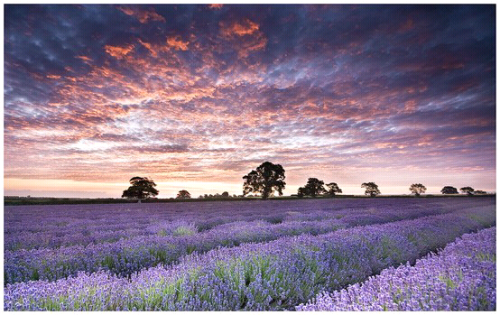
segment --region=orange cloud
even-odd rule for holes
[[[105,48],[104,46],[106,52],[110,55],[118,59],[122,59],[125,56],[131,51],[132,51],[135,46],[134,45],[130,45],[123,47],[106,45]]]
[[[130,8],[132,7],[127,7],[119,6],[117,9],[130,16],[132,16],[139,20],[140,22],[144,24],[150,21],[157,21],[166,22],[165,18],[157,13],[156,12],[153,8],[149,8],[148,10],[141,10],[140,8],[136,7]]]
[[[214,9],[221,9],[223,6],[223,4],[211,4],[210,3],[209,8]]]
[[[264,37],[258,37],[253,41],[248,43],[242,47],[243,48],[239,50],[239,56],[242,57],[248,57],[249,53],[255,51],[261,50],[265,48],[267,44],[267,39]]]
[[[140,39],[138,39],[139,43],[149,50],[151,54],[155,57],[157,56],[157,52],[155,51],[150,43],[144,42]]]
[[[46,76],[47,78],[52,79],[59,79],[62,77],[59,75],[50,75],[50,74]]]
[[[240,22],[234,22],[229,24],[224,22],[219,22],[220,32],[223,38],[232,42],[233,46],[238,52],[238,57],[243,58],[247,57],[251,52],[261,50],[265,48],[268,40],[260,30],[259,24],[248,19],[246,19]]]
[[[75,57],[84,61],[84,62],[88,64],[89,63],[93,61],[94,60],[86,56],[80,55],[82,56],[77,56]]]
[[[223,36],[227,37],[231,37],[235,35],[239,36],[250,35],[254,34],[255,32],[259,31],[259,25],[256,23],[248,19],[243,20],[245,21],[239,22],[235,22],[232,24],[228,26],[226,25],[222,22],[219,24],[221,28],[221,32]]]
[[[167,44],[168,46],[173,48],[176,50],[180,50],[184,51],[188,50],[189,41],[183,42],[179,35],[174,37],[168,37],[167,40]]]

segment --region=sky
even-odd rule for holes
[[[266,161],[284,166],[287,184],[283,195],[293,194],[311,177],[338,184],[345,194],[364,194],[361,183],[371,181],[377,183],[382,194],[408,194],[411,183],[424,183],[428,193],[439,193],[443,186],[471,187],[492,192],[496,190],[495,144],[496,113],[495,92],[496,84],[495,5],[145,5],[5,5],[4,56],[4,195],[71,197],[120,197],[133,176],[148,176],[156,182],[160,198],[175,196],[180,189],[187,189],[193,195],[222,193],[241,194],[244,175]]]

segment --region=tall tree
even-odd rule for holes
[[[252,170],[249,174],[243,176],[244,181],[243,188],[243,194],[244,196],[252,192],[261,194],[262,199],[266,199],[276,191],[280,196],[283,195],[282,191],[285,187],[285,169],[279,164],[274,164],[270,162],[263,162],[256,170]]]
[[[186,190],[180,190],[177,195],[176,198],[177,199],[189,199],[191,198],[191,194]]]
[[[155,189],[156,185],[153,180],[146,177],[134,177],[129,180],[131,185],[128,189],[123,191],[122,198],[134,199],[138,199],[138,202],[141,202],[141,200],[147,199],[158,195],[159,191]]]
[[[442,194],[458,194],[458,192],[456,188],[451,186],[444,186],[441,191]]]
[[[474,191],[474,189],[472,187],[468,186],[467,187],[463,187],[459,189],[463,192],[461,193],[464,193],[465,195],[465,193],[469,195],[473,195]]]
[[[361,188],[365,188],[365,195],[370,195],[370,197],[374,197],[379,194],[381,193],[378,188],[378,185],[373,182],[369,182],[367,183],[363,183],[361,186]]]
[[[308,195],[314,198],[315,197],[322,194],[326,192],[326,190],[324,187],[324,182],[316,178],[309,178],[307,183],[304,187],[302,191],[304,195]]]
[[[342,193],[342,191],[337,184],[338,183],[333,182],[325,185],[328,187],[327,195],[328,194],[335,197],[336,193]]]
[[[417,196],[420,196],[420,194],[425,193],[426,189],[427,188],[423,185],[419,183],[415,184],[412,184],[409,189],[411,192]]]

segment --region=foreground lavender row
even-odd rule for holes
[[[424,259],[419,259],[414,267],[409,265],[383,270],[379,276],[373,277],[362,284],[355,284],[343,290],[330,293],[321,293],[310,303],[296,307],[298,311],[428,311],[495,311],[496,304],[496,228],[484,229],[476,234],[467,234],[453,243],[448,245],[438,255],[430,254]]]
[[[5,289],[4,310],[255,310],[274,310],[291,309],[315,296],[321,291],[341,289],[347,285],[362,281],[388,267],[415,260],[431,251],[444,246],[462,234],[495,224],[495,207],[466,213],[453,213],[391,223],[346,229],[317,236],[303,235],[296,237],[285,237],[272,242],[257,244],[244,244],[235,248],[221,248],[202,255],[194,254],[180,258],[180,263],[167,268],[157,267],[142,271],[128,279],[116,277],[104,271],[91,274],[81,274],[75,278],[63,279],[55,282],[35,281],[7,285]]]
[[[150,230],[155,234],[121,239],[114,243],[103,243],[33,250],[5,251],[5,283],[12,283],[33,280],[55,280],[76,275],[78,271],[95,272],[102,269],[123,277],[128,276],[145,268],[173,263],[183,256],[195,252],[205,252],[220,246],[231,247],[248,242],[259,242],[275,240],[284,236],[308,233],[315,235],[326,233],[351,226],[390,222],[398,220],[416,218],[431,214],[453,212],[465,212],[470,211],[457,206],[454,210],[447,205],[441,204],[439,208],[423,208],[415,205],[403,211],[395,206],[379,209],[369,208],[355,210],[351,209],[328,211],[323,210],[306,213],[287,211],[283,223],[275,224],[259,220],[250,222],[240,221],[218,225],[207,231],[199,233],[193,222],[177,221],[165,223],[157,222]],[[484,207],[484,199],[472,208],[478,211]],[[430,203],[423,202],[426,207]],[[437,202],[431,205],[438,206]]]

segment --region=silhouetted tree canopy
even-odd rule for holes
[[[297,197],[299,198],[303,198],[305,194],[305,188],[303,187],[302,187],[298,188],[298,190]]]
[[[226,191],[224,191],[221,196],[224,198],[229,198],[229,193]]]
[[[303,187],[301,191],[299,187],[298,195],[300,191],[303,195],[307,195],[313,197],[313,198],[326,192],[326,190],[324,187],[324,182],[316,178],[309,178],[307,184]]]
[[[441,193],[444,194],[458,194],[458,192],[456,188],[451,186],[446,186],[442,188]]]
[[[153,180],[146,177],[134,177],[130,179],[131,186],[127,190],[123,191],[122,198],[134,199],[138,199],[139,201],[153,197],[158,195],[159,191],[155,189],[156,185]]]
[[[481,195],[486,195],[487,193],[486,191],[480,190],[476,190],[475,189],[474,194]]]
[[[243,188],[243,194],[244,196],[250,193],[260,193],[263,200],[266,199],[276,191],[278,192],[280,196],[283,195],[282,191],[285,187],[285,171],[281,165],[268,162],[263,162],[256,170],[252,170],[249,174],[243,176],[244,181]]]
[[[325,185],[328,187],[327,195],[328,194],[335,197],[336,193],[342,193],[342,191],[337,184],[338,183],[333,182]]]
[[[361,188],[365,188],[365,195],[371,195],[369,196],[374,197],[377,195],[381,193],[378,188],[378,185],[373,182],[369,182],[367,183],[363,183],[361,186]]]
[[[423,185],[419,183],[415,184],[412,184],[409,189],[411,192],[417,196],[420,196],[420,194],[425,193],[426,189],[427,188]]]
[[[473,195],[474,191],[474,189],[472,187],[468,186],[460,188],[461,192],[465,194],[465,193],[469,195]]]
[[[180,190],[177,195],[176,198],[177,199],[189,199],[191,198],[191,194],[186,190]]]

